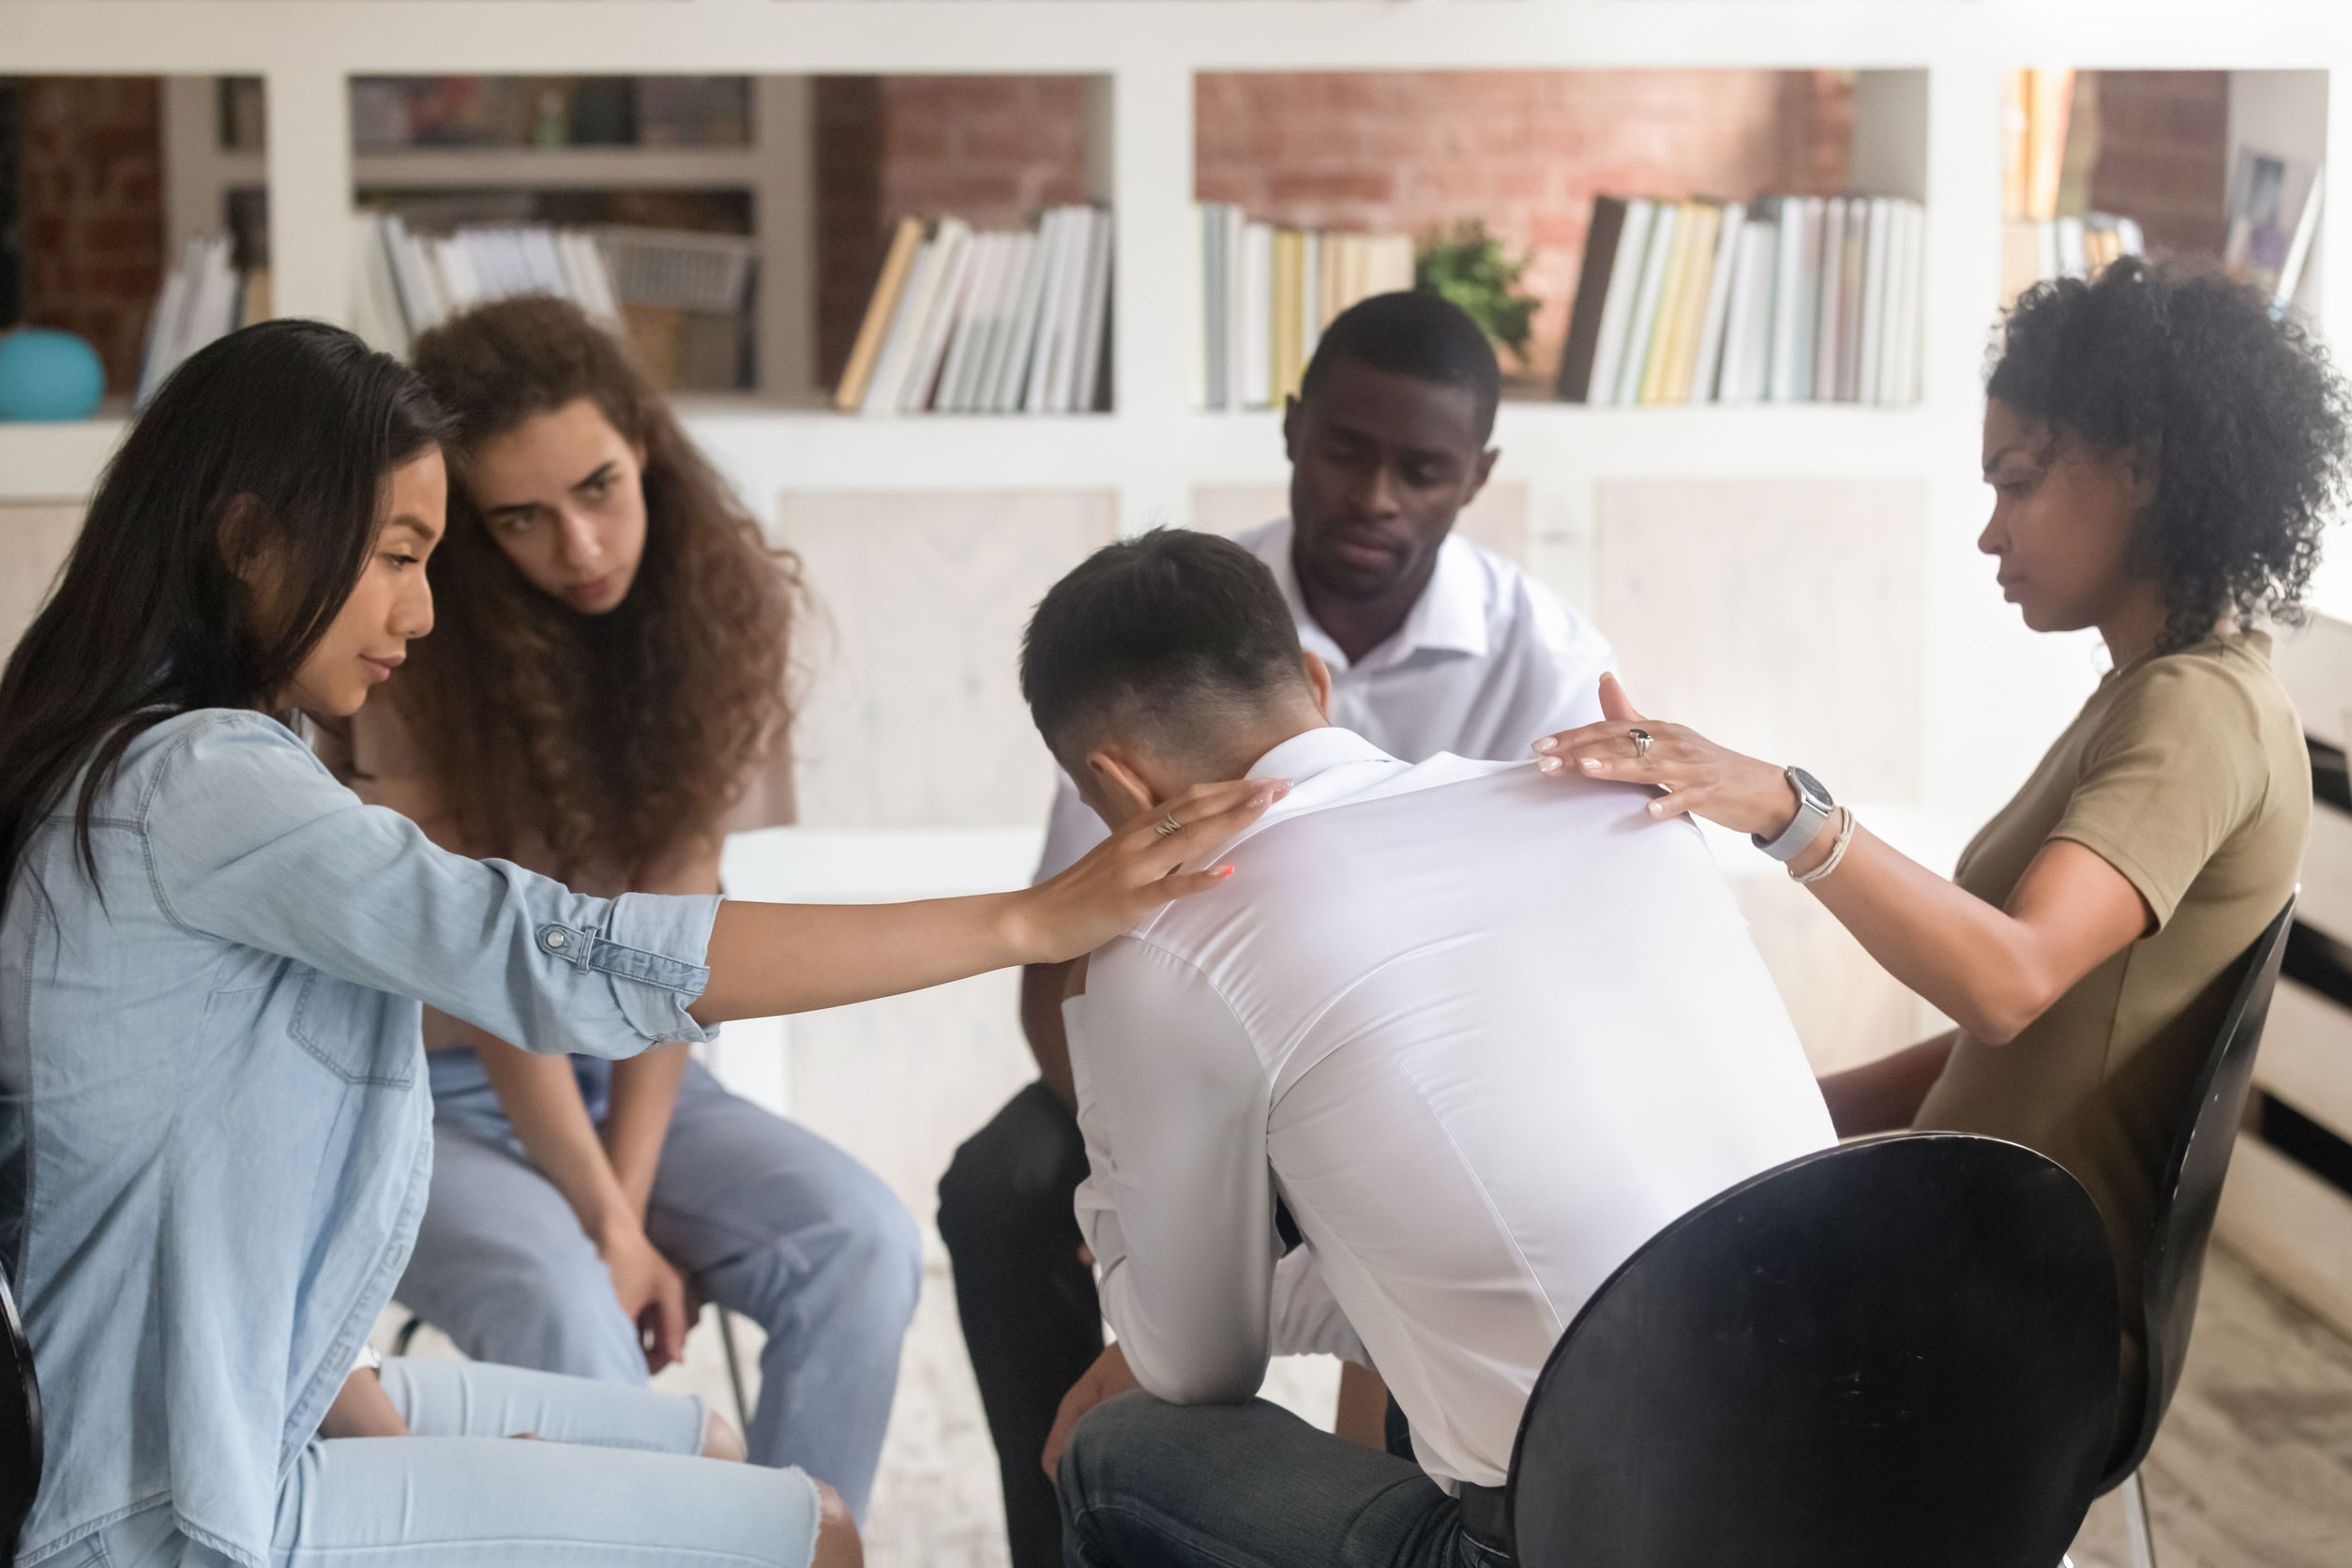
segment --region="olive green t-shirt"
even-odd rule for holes
[[[2270,639],[2259,632],[2221,636],[2179,653],[2142,660],[2108,675],[2014,798],[1966,848],[1954,875],[1959,886],[2003,906],[2039,849],[2051,838],[2070,839],[2096,852],[2139,890],[2156,927],[2085,976],[2008,1046],[1991,1047],[1962,1035],[1913,1125],[1998,1136],[2042,1151],[2073,1173],[2099,1204],[2115,1252],[2125,1326],[2136,1341],[2143,1262],[2156,1192],[2194,1081],[2235,989],[2239,961],[2295,889],[2311,816],[2310,769],[2299,717],[2270,667]]]

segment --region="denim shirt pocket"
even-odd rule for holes
[[[305,967],[294,1005],[290,1033],[310,1056],[347,1082],[362,1086],[406,1089],[414,1083],[421,1045],[414,1030],[396,1029],[396,1012],[409,1006],[405,1000]]]

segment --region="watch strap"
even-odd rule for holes
[[[1793,821],[1777,837],[1768,840],[1762,835],[1751,835],[1752,842],[1768,855],[1784,864],[1792,860],[1815,840],[1820,829],[1836,808],[1833,803],[1818,796],[1797,781],[1792,768],[1787,770],[1789,785],[1798,801],[1798,811]]]

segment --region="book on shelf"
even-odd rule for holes
[[[160,288],[147,325],[135,402],[143,407],[168,375],[192,354],[229,332],[270,317],[269,274],[263,268],[239,269],[234,264],[232,242],[226,236],[200,235],[189,239]]]
[[[1193,354],[1190,380],[1194,406],[1214,411],[1276,407],[1294,392],[1325,328],[1342,310],[1368,296],[1413,288],[1414,248],[1410,235],[1347,234],[1286,226],[1251,219],[1235,204],[1211,202],[1194,205],[1194,248],[1187,268],[1196,282],[1197,318],[1188,329]]]
[[[1557,393],[1565,400],[1602,404],[1796,401],[1901,404],[1917,400],[1924,213],[1919,203],[1864,194],[1827,198],[1766,194],[1746,202],[1597,199],[1560,368]]]
[[[2003,217],[2012,220],[2044,220],[2057,217],[2077,75],[2072,68],[2019,69],[2006,72],[2002,115],[2002,168]]]
[[[2004,309],[2034,283],[2062,278],[2091,278],[2120,257],[2146,255],[2146,243],[2140,225],[2130,218],[2097,212],[2033,219],[2013,219],[2004,223],[2000,263],[2000,298]]]
[[[1080,413],[1107,406],[1112,215],[1093,205],[1075,204],[1047,209],[1033,230],[979,232],[952,215],[929,226],[912,215],[899,220],[833,400],[837,410],[875,415],[931,413]]]
[[[604,250],[587,231],[535,225],[461,227],[446,236],[416,233],[397,214],[359,210],[351,217],[353,329],[373,346],[405,358],[415,337],[474,305],[518,294],[543,294],[570,300],[593,318],[618,325],[621,303]]]

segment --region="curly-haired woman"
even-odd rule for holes
[[[2034,631],[2100,630],[2113,668],[2014,798],[1975,837],[1948,882],[1861,829],[1809,776],[1730,751],[1682,727],[1643,718],[1605,682],[1605,722],[1537,743],[1546,772],[1659,785],[1654,815],[1688,812],[1756,836],[1888,971],[1957,1022],[1960,1028],[1822,1083],[1842,1134],[1914,1126],[1998,1135],[2043,1151],[2077,1175],[2100,1205],[2116,1255],[2125,1324],[2135,1325],[2155,1190],[2197,1069],[2232,992],[2240,957],[2291,895],[2310,821],[2312,789],[2299,719],[2275,675],[2262,622],[2296,619],[2331,509],[2346,491],[2347,397],[2316,344],[2252,294],[2217,278],[2121,262],[2098,279],[2041,284],[2011,312],[1988,388],[1982,460],[1996,500],[1978,546],[1999,562],[1998,582]]]
[[[354,789],[408,815],[447,848],[512,860],[594,892],[715,893],[728,814],[779,770],[798,563],[774,549],[611,336],[563,301],[529,296],[480,307],[419,339],[415,368],[456,421],[448,536],[430,565],[437,627],[354,728],[351,761]],[[766,1330],[761,1396],[746,1437],[755,1463],[801,1467],[836,1485],[862,1519],[921,1274],[918,1231],[882,1182],[825,1140],[729,1093],[678,1045],[619,1063],[534,1055],[472,1028],[433,1017],[427,1023],[437,1146],[432,1194],[400,1297],[476,1359],[638,1384],[680,1352],[691,1301],[701,1296],[746,1315]]]

